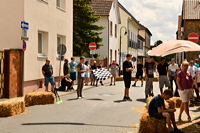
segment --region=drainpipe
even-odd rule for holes
[[[109,43],[110,45],[109,39],[110,41],[109,36],[110,32],[109,31],[110,31],[110,27],[109,22],[110,24],[109,18],[109,14],[107,18],[108,19],[108,55],[107,66],[106,67],[108,68],[110,56],[109,52],[110,54],[110,50]]]

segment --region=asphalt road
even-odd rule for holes
[[[144,96],[144,87],[139,87],[140,83],[138,83],[138,87],[132,87],[130,90],[130,95],[133,100],[132,102],[128,101],[122,101],[124,89],[123,81],[118,81],[115,86],[104,85],[104,86],[95,87],[82,91],[85,98],[76,100],[76,93],[69,94],[61,97],[64,102],[60,104],[37,106],[27,107],[27,113],[14,117],[4,118],[0,118],[0,133],[109,133],[136,132],[138,131],[140,114],[135,108],[142,109],[145,103]],[[157,94],[159,93],[159,89],[154,89],[154,93]],[[158,84],[156,81],[154,84],[154,88],[158,88]]]

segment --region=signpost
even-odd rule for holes
[[[90,54],[92,54],[92,58],[93,58],[93,54],[95,54],[95,50],[97,46],[96,43],[92,42],[89,44]]]
[[[25,40],[28,41],[29,39],[27,36],[27,31],[29,28],[29,23],[25,22],[26,21],[21,21],[22,34],[21,38],[22,42],[22,48],[24,52],[26,49],[26,44]]]
[[[26,49],[26,42],[23,40],[22,48],[24,52]]]
[[[198,42],[199,38],[199,35],[196,33],[190,33],[188,36],[188,41],[194,42],[194,43]]]

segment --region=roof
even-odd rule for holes
[[[94,9],[96,11],[95,15],[102,16],[109,16],[109,15],[112,5],[113,0],[92,0],[91,7],[92,5],[93,11]]]
[[[145,26],[140,24],[141,29],[139,30],[145,30],[150,34],[148,35],[152,36],[152,34],[149,29],[145,27]]]
[[[183,20],[184,19],[200,19],[200,0],[183,0],[182,11]]]

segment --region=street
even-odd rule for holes
[[[59,104],[38,106],[27,107],[27,113],[14,117],[4,118],[0,118],[0,133],[123,133],[131,132],[133,133],[138,131],[139,125],[140,112],[134,108],[142,109],[145,103],[144,96],[144,87],[140,87],[140,82],[137,83],[137,87],[131,87],[130,92],[130,96],[133,101],[122,101],[123,96],[124,86],[123,81],[118,81],[115,86],[110,86],[108,83],[103,86],[93,87],[83,91],[84,98],[80,99],[76,99],[76,93],[61,96],[63,103]],[[158,86],[158,82],[154,82],[154,93],[156,96],[159,92]]]

